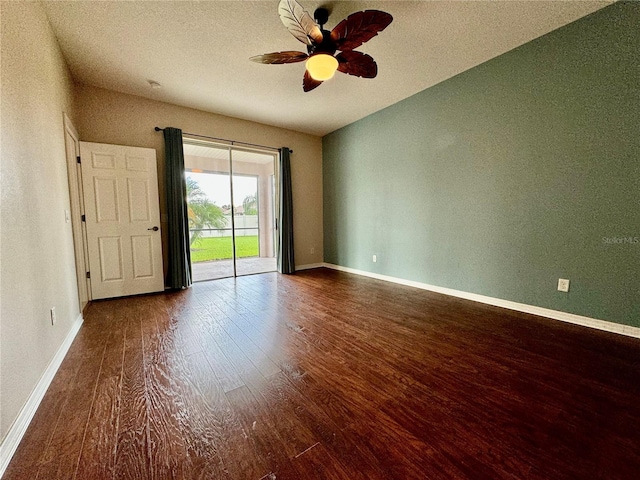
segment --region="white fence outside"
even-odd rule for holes
[[[259,235],[258,222],[258,215],[235,215],[234,220],[236,232],[236,236],[255,236]],[[203,228],[201,238],[215,237],[232,237],[232,224],[230,215],[225,215],[226,225],[221,229],[212,228],[212,229]]]

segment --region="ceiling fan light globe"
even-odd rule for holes
[[[324,81],[333,77],[338,67],[338,60],[330,54],[317,54],[310,56],[306,63],[306,68],[312,78],[318,81]]]

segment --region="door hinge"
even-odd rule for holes
[[[81,164],[81,157],[79,156],[77,156],[77,163],[80,164]]]
[[[91,278],[90,273],[91,272],[86,272],[86,278],[89,279]]]
[[[84,214],[81,215],[81,220],[82,222],[86,222],[86,215]]]

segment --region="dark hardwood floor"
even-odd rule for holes
[[[83,326],[55,378],[3,479],[321,479],[640,479],[640,340],[633,339],[326,269],[317,269],[290,276],[267,274],[197,284],[187,291],[97,302],[89,306]]]

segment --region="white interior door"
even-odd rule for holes
[[[156,159],[155,149],[80,142],[83,189],[85,201],[86,228],[89,259],[91,293],[93,299],[108,298],[161,291],[164,287]]]

